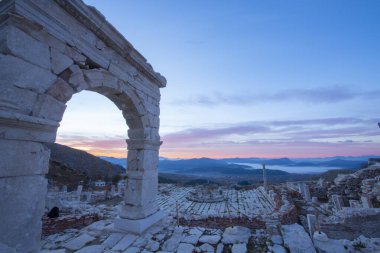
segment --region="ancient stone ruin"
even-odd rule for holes
[[[50,152],[44,143],[51,143],[55,141],[57,129],[64,113],[67,101],[75,94],[83,90],[94,91],[107,97],[120,109],[128,127],[128,178],[125,193],[125,203],[120,214],[121,218],[115,226],[138,233],[144,230],[162,217],[156,202],[158,151],[161,143],[159,133],[160,89],[166,86],[165,78],[154,71],[145,58],[94,8],[86,5],[81,0],[2,0],[0,4],[1,21],[0,30],[0,78],[1,82],[0,97],[0,193],[0,243],[24,253],[38,251],[41,234],[41,218],[44,211],[47,182],[44,176],[47,172]]]

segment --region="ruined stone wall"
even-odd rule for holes
[[[321,231],[327,234],[329,238],[336,239],[346,239],[351,240],[355,239],[361,235],[371,238],[380,238],[379,220],[380,222],[380,214],[376,215],[362,216],[358,216],[347,218],[341,223],[331,223],[329,224],[323,223],[320,225]]]
[[[53,234],[58,233],[71,228],[80,229],[91,224],[92,223],[100,220],[100,217],[96,214],[86,214],[84,215],[69,215],[67,216],[50,219],[51,218],[44,217],[42,221],[42,234],[43,236],[47,236]]]
[[[265,227],[265,222],[261,220],[257,219],[239,218],[232,218],[214,217],[210,217],[206,219],[192,220],[187,220],[183,218],[180,218],[180,225],[184,226],[197,227],[202,227],[220,229],[224,229],[228,227],[235,226],[242,226],[247,227],[251,229],[264,229]]]

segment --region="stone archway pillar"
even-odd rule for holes
[[[158,188],[158,172],[157,168],[159,159],[159,148],[162,142],[160,141],[133,139],[127,140],[128,148],[128,165],[124,204],[120,211],[120,219],[115,221],[115,228],[134,233],[142,233],[148,228],[162,219],[164,213],[159,208],[156,199]]]
[[[50,121],[16,113],[17,112],[7,112],[0,110],[0,155],[1,153],[0,165],[0,249],[15,250],[18,252],[38,252],[40,245],[42,218],[45,207],[45,200],[47,189],[47,182],[45,175],[48,170],[50,151],[42,142],[51,141],[55,138],[55,132],[58,124]]]

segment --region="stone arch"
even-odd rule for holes
[[[160,89],[166,85],[165,78],[153,71],[152,67],[140,53],[106,21],[100,13],[84,4],[81,0],[66,1],[62,0],[8,0],[0,2],[0,87],[0,203],[0,243],[21,252],[38,252],[41,229],[41,217],[43,213],[47,183],[44,176],[47,172],[50,152],[44,143],[54,142],[59,124],[62,119],[66,106],[72,95],[83,90],[95,91],[109,98],[120,109],[128,127],[128,178],[123,209],[115,226],[122,230],[140,233],[162,217],[155,200],[157,192],[157,177],[158,151],[161,143],[159,133],[159,115]],[[49,12],[43,12],[48,7]]]

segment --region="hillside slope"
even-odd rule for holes
[[[62,145],[53,143],[55,144],[46,144],[51,150],[51,156],[50,158],[48,178],[53,180],[60,185],[67,185],[76,184],[80,181],[93,181],[98,179],[111,180],[121,174],[124,170],[121,166],[113,164],[90,154],[84,151],[75,149]]]

